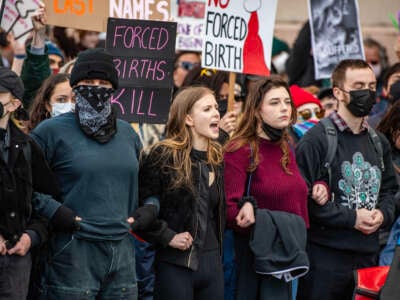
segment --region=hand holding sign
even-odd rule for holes
[[[39,7],[35,12],[32,18],[32,22],[34,30],[33,36],[32,39],[32,46],[36,48],[43,48],[45,45],[46,35],[45,31],[46,27],[46,20],[45,5],[41,2]]]
[[[45,5],[41,2],[39,7],[34,13],[32,16],[32,22],[34,30],[37,31],[44,30],[47,22],[45,11]]]

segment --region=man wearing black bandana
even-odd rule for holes
[[[319,299],[352,299],[354,287],[353,270],[376,265],[380,248],[378,230],[392,224],[394,216],[394,207],[393,198],[398,189],[391,159],[391,150],[389,142],[380,132],[374,137],[366,120],[375,102],[376,79],[370,66],[364,60],[343,60],[336,67],[332,74],[333,93],[339,104],[337,112],[331,113],[329,117],[336,132],[337,140],[337,148],[330,166],[330,173],[325,165],[328,148],[327,136],[323,124],[319,123],[308,131],[296,147],[296,156],[300,170],[307,182],[322,181],[328,182],[331,194],[330,200],[319,204],[309,200],[310,227],[308,233],[308,253],[310,260],[310,272],[300,281],[298,299],[314,300]]]
[[[137,299],[134,250],[128,235],[130,224],[128,218],[137,206],[138,194],[138,158],[141,147],[139,137],[128,123],[117,119],[111,105],[111,95],[118,87],[118,77],[111,55],[103,49],[89,49],[79,54],[71,74],[70,82],[76,101],[75,111],[47,120],[39,125],[31,134],[45,151],[47,160],[59,180],[65,205],[80,216],[79,229],[72,234],[56,233],[50,249],[50,259],[43,274],[42,299],[74,299],[79,295],[86,295],[91,298],[124,299]],[[50,201],[44,211],[48,211],[50,216],[54,202]]]

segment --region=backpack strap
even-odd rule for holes
[[[324,166],[327,170],[329,178],[329,186],[331,186],[331,165],[334,159],[336,153],[338,142],[337,131],[334,124],[330,118],[325,118],[320,120],[320,123],[324,126],[327,139],[327,143],[328,149],[325,157]],[[382,143],[378,135],[374,129],[369,125],[368,130],[369,136],[374,145],[375,150],[378,155],[380,167],[382,173],[385,169],[383,158],[383,148]]]
[[[331,186],[331,165],[333,161],[336,154],[338,142],[337,131],[335,127],[335,126],[330,118],[324,118],[320,120],[320,122],[324,127],[327,140],[327,151],[324,162],[324,166],[326,169],[328,173],[328,185]]]
[[[369,136],[373,143],[375,148],[376,153],[378,154],[380,166],[381,171],[383,172],[385,171],[385,167],[383,159],[383,148],[381,140],[375,130],[370,126],[369,125],[368,130]]]
[[[247,173],[246,188],[246,192],[244,196],[250,196],[250,191],[251,183],[252,179],[253,171],[248,171]],[[250,166],[252,166],[254,162],[253,149],[250,142],[249,146],[250,148]]]

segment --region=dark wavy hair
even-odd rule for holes
[[[224,83],[229,83],[229,73],[224,71],[219,71],[210,69],[203,68],[199,66],[194,68],[189,72],[185,78],[184,82],[182,84],[182,88],[190,86],[203,86],[207,87],[213,91],[218,101],[221,88]]]
[[[281,87],[285,88],[289,95],[291,100],[291,106],[292,110],[290,120],[293,125],[296,121],[297,113],[290,92],[288,84],[284,79],[277,75],[272,75],[272,76],[261,79],[256,82],[254,88],[251,90],[246,102],[242,118],[235,133],[225,148],[225,151],[232,152],[247,144],[251,144],[254,154],[254,163],[249,167],[248,171],[254,171],[260,162],[259,155],[259,146],[260,138],[258,134],[258,130],[262,122],[260,111],[264,97],[270,90]],[[291,174],[288,165],[290,161],[289,156],[290,150],[288,140],[288,131],[286,130],[279,142],[282,152],[282,156],[280,161],[283,169],[287,174]]]
[[[377,130],[384,134],[389,141],[393,151],[394,149],[395,151],[395,141],[397,137],[400,133],[400,101],[396,101],[392,106],[378,125]]]
[[[33,130],[40,122],[51,117],[51,115],[47,107],[51,106],[50,103],[50,99],[57,85],[61,83],[69,81],[69,74],[61,73],[53,74],[48,77],[43,83],[38,91],[34,100],[32,106],[30,113],[30,121],[28,127],[29,131]]]

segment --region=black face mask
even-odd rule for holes
[[[398,100],[400,100],[400,80],[391,85],[389,93],[389,97],[388,98],[389,102],[393,104],[394,103]]]
[[[10,102],[12,101],[5,103],[7,104],[2,104],[0,101],[0,118],[1,120],[4,116],[5,118],[4,110],[4,106],[10,104],[8,103],[12,103]]]
[[[356,117],[362,117],[367,116],[370,112],[373,106],[376,102],[376,92],[372,90],[368,89],[365,89],[361,90],[353,90],[349,92],[350,96],[350,102],[347,106],[348,110]]]
[[[228,106],[228,101],[226,100],[219,100],[218,102],[217,100],[218,106],[218,110],[220,114],[220,118],[221,118],[226,114]]]
[[[272,142],[276,142],[280,140],[282,138],[284,131],[284,129],[278,129],[271,126],[264,122],[262,122],[262,128],[265,134],[269,137]]]

